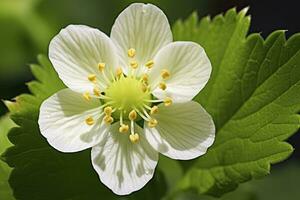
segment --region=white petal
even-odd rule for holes
[[[62,81],[71,89],[77,92],[92,92],[93,88],[93,84],[88,79],[89,74],[95,74],[98,81],[98,85],[102,90],[106,84],[102,74],[98,69],[98,63],[106,63],[107,70],[104,71],[110,76],[109,70],[114,70],[118,65],[118,60],[115,46],[108,36],[97,29],[82,25],[70,25],[61,30],[59,34],[54,37],[51,42],[49,48],[49,57],[54,67]]]
[[[81,94],[74,92],[69,89],[63,89],[47,99],[42,104],[40,108],[39,120],[38,121],[41,133],[48,140],[49,144],[58,150],[64,152],[77,152],[92,147],[100,142],[108,130],[108,127],[104,124],[102,122],[100,106],[100,101],[97,99],[92,99],[88,102],[83,98]],[[92,116],[95,121],[94,125],[89,126],[85,122],[85,120],[88,116]]]
[[[120,133],[118,132],[119,124],[116,123],[111,126],[110,135],[107,135],[107,139],[105,143],[96,146],[92,148],[92,161],[94,169],[96,170],[102,182],[115,193],[119,195],[124,195],[129,194],[142,188],[153,176],[158,158],[158,153],[148,143],[143,134],[143,130],[135,123],[136,131],[140,136],[140,141],[135,144],[131,143],[129,139],[129,134]]]
[[[164,104],[159,105],[159,113],[152,116],[158,121],[158,125],[154,128],[150,128],[145,122],[145,135],[150,144],[159,152],[171,158],[183,160],[193,159],[206,153],[208,147],[212,146],[215,136],[215,127],[211,116],[196,102],[191,101],[184,103],[177,103],[165,108]]]
[[[166,46],[160,50],[154,59],[154,66],[149,75],[149,82],[152,88],[157,88],[152,92],[156,97],[160,99],[168,96],[172,98],[174,102],[183,102],[192,100],[193,97],[198,94],[201,89],[205,86],[209,79],[212,69],[210,61],[202,47],[196,43],[192,42],[175,42]],[[165,81],[167,85],[167,89],[164,91],[156,87],[162,79],[160,75],[162,69],[167,69],[170,73],[170,78]]]
[[[114,24],[112,28],[111,34],[111,38],[115,43],[119,50],[119,53],[123,66],[128,66],[130,60],[127,53],[128,49],[132,48],[136,49],[136,53],[135,60],[139,63],[138,74],[147,69],[143,65],[148,61],[154,58],[155,55],[158,51],[161,48],[172,41],[172,34],[168,20],[164,13],[157,7],[151,4],[135,3],[128,7],[119,15]]]

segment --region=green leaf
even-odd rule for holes
[[[45,139],[41,136],[37,122],[40,104],[51,95],[65,87],[58,77],[48,59],[44,56],[38,56],[39,65],[31,65],[31,69],[34,75],[38,80],[28,83],[29,88],[33,95],[25,94],[18,96],[15,102],[5,102],[11,113],[11,118],[20,126],[10,130],[8,135],[11,142],[16,145],[7,150],[3,155],[4,160],[12,167],[15,167],[11,173],[10,182],[16,198],[21,200],[44,199],[42,200],[65,199],[80,200],[104,198],[105,199],[128,199],[126,198],[120,198],[114,194],[101,183],[91,164],[90,157],[90,150],[88,150],[72,154],[61,153],[52,148]],[[157,172],[154,179],[144,188],[138,192],[130,196],[131,198],[142,199],[159,199],[165,192],[165,180],[161,173]]]
[[[193,189],[202,194],[211,194],[217,196],[234,189],[241,183],[251,179],[261,177],[270,173],[270,164],[279,162],[287,158],[293,151],[293,147],[284,141],[299,129],[300,94],[300,35],[296,34],[286,41],[284,31],[277,31],[273,33],[265,40],[258,34],[247,35],[250,23],[250,17],[246,16],[246,8],[238,13],[232,8],[224,16],[218,15],[212,20],[207,17],[198,22],[198,16],[194,14],[186,20],[177,22],[173,28],[175,40],[192,40],[202,45],[206,51],[212,63],[213,69],[212,76],[204,90],[195,99],[202,104],[213,117],[217,130],[216,141],[206,154],[193,162],[193,166],[179,183],[177,189]]]
[[[13,200],[15,199],[12,194],[12,191],[8,183],[9,176],[11,171],[11,169],[7,164],[0,160],[0,197],[6,200]],[[10,128],[14,126],[14,123],[10,120],[8,116],[5,116],[0,118],[0,155],[9,147],[12,145],[7,138],[7,134]]]

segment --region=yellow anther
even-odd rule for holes
[[[131,60],[130,65],[133,69],[135,69],[139,66],[138,65],[137,61],[132,61]]]
[[[136,50],[134,48],[130,48],[127,53],[129,54],[127,55],[131,58],[133,58],[136,54]]]
[[[153,67],[154,63],[154,61],[153,60],[149,60],[145,65],[148,69],[151,69]]]
[[[166,97],[164,100],[164,105],[166,106],[170,106],[172,103],[173,102],[171,98],[170,97]]]
[[[167,86],[165,82],[160,82],[159,84],[159,88],[163,90],[166,90]]]
[[[148,82],[148,75],[147,74],[143,74],[142,76],[142,80],[146,83]]]
[[[129,126],[124,124],[122,124],[119,128],[119,132],[121,133],[125,133],[129,130]]]
[[[103,119],[105,123],[109,124],[113,123],[114,120],[113,117],[109,116],[111,115],[106,115]]]
[[[88,101],[91,100],[91,96],[89,92],[85,92],[83,95],[84,99]]]
[[[137,118],[137,114],[135,110],[133,110],[129,113],[128,117],[131,121],[135,120]]]
[[[153,106],[150,111],[151,116],[152,115],[157,113],[158,111],[158,106]]]
[[[88,80],[95,83],[96,81],[96,75],[95,74],[91,74],[89,75],[88,76]]]
[[[170,73],[169,70],[165,69],[164,68],[161,72],[161,77],[164,79],[166,79],[170,77]]]
[[[119,77],[123,74],[123,71],[121,67],[118,67],[116,70],[116,76]]]
[[[148,86],[144,84],[142,84],[141,88],[142,86],[142,90],[144,93],[148,90]]]
[[[108,116],[110,116],[113,110],[112,107],[108,106],[104,108],[104,113]]]
[[[94,95],[99,96],[101,95],[101,92],[99,88],[97,87],[96,86],[93,90]]]
[[[86,124],[89,125],[93,125],[94,123],[94,121],[93,117],[89,116],[89,117],[85,119]]]
[[[102,72],[105,68],[106,64],[104,63],[99,63],[98,66],[99,71],[101,71]]]
[[[148,126],[151,128],[155,127],[158,123],[159,122],[155,119],[150,119],[148,122]]]
[[[137,143],[139,140],[139,136],[136,132],[135,134],[131,134],[130,133],[129,138],[132,143]]]

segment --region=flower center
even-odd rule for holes
[[[149,100],[151,100],[151,96],[150,92],[145,88],[147,87],[144,83],[137,79],[133,77],[128,77],[120,76],[122,77],[118,80],[114,82],[106,89],[105,94],[107,96],[111,98],[107,100],[104,101],[117,110],[118,111],[121,112],[126,115],[127,114],[131,111],[136,109],[140,109],[144,107],[144,104],[149,105]]]
[[[99,86],[101,84],[97,79],[97,74],[88,74],[87,79],[94,85],[93,94],[89,92],[84,93],[83,96],[87,101],[90,101],[92,97],[98,98],[105,103],[100,108],[104,110],[101,116],[106,124],[111,124],[117,120],[120,122],[119,133],[125,133],[130,132],[129,138],[131,142],[135,143],[139,141],[139,134],[135,132],[135,121],[142,120],[148,123],[148,127],[152,128],[156,126],[159,122],[152,116],[158,112],[158,106],[154,105],[157,103],[164,103],[165,107],[172,104],[172,100],[169,96],[164,99],[153,99],[151,93],[152,92],[148,86],[148,73],[154,65],[154,61],[150,60],[143,65],[145,66],[139,66],[139,64],[134,58],[136,54],[136,50],[132,48],[128,50],[128,53],[130,70],[127,76],[123,74],[122,68],[119,67],[115,72],[109,71],[106,73],[106,63],[98,63],[98,68],[106,83],[106,87],[104,91],[100,91]],[[161,70],[161,81],[158,86],[161,90],[165,91],[167,87],[165,80],[170,77],[170,72],[166,69]],[[147,72],[139,77],[136,76],[136,69],[139,67],[146,67]],[[90,126],[94,124],[95,120],[92,116],[88,116],[85,121],[86,124]],[[106,74],[111,74],[111,78]]]

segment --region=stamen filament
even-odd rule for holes
[[[131,130],[131,134],[134,135],[134,122],[135,121],[131,120],[131,128],[130,126]]]

